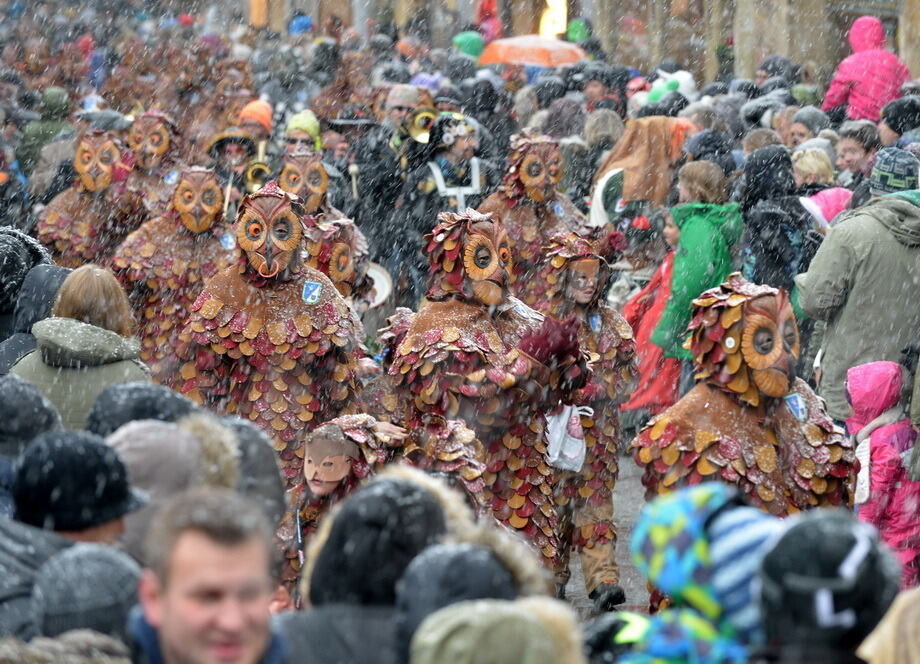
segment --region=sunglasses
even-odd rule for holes
[[[414,107],[404,106],[394,106],[389,108],[391,109],[389,110],[399,111],[403,111],[408,113],[414,111],[415,109]]]
[[[285,142],[289,145],[295,145],[299,144],[312,145],[314,141],[310,138],[287,138]]]

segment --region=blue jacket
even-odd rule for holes
[[[131,643],[131,658],[132,664],[163,664],[164,660],[160,648],[160,644],[157,630],[147,622],[140,606],[136,606],[131,612],[128,619],[128,633]],[[268,647],[258,664],[284,664],[285,658],[284,647],[280,636],[273,631]]]

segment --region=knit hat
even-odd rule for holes
[[[38,390],[34,385],[14,375],[0,376],[0,455],[17,457],[32,439],[45,432],[59,429],[61,424],[60,418],[55,408]]]
[[[166,387],[146,382],[135,382],[112,385],[104,389],[96,400],[87,418],[87,430],[101,437],[108,436],[129,422],[137,420],[156,420],[166,422],[173,422],[197,410],[196,404],[186,397]]]
[[[900,148],[889,147],[878,151],[870,177],[870,193],[876,195],[916,189],[918,188],[918,175],[920,175],[920,159]]]
[[[20,288],[28,272],[36,265],[52,262],[47,250],[33,238],[15,229],[8,227],[0,227],[0,312],[12,312],[14,308]]]
[[[395,623],[397,635],[397,648],[402,661],[407,661],[412,637],[421,623],[430,615],[447,606],[461,602],[479,599],[515,599],[518,594],[514,578],[510,570],[488,549],[466,543],[434,545],[426,549],[411,562],[397,585],[397,597]]]
[[[808,645],[830,645],[840,649],[855,648],[879,622],[896,596],[901,575],[897,560],[880,541],[876,529],[859,521],[844,509],[818,509],[799,516],[763,559],[759,574],[762,620],[768,641],[783,646]]]
[[[881,109],[881,119],[896,133],[901,135],[920,126],[920,97],[911,95],[890,101]]]
[[[418,91],[415,86],[407,84],[396,84],[391,87],[386,99],[386,108],[391,109],[395,107],[408,107],[415,108],[418,104],[420,99]]]
[[[732,626],[738,639],[746,644],[762,642],[763,637],[760,626],[760,611],[754,591],[754,581],[762,558],[784,530],[784,522],[754,507],[734,506],[716,515],[708,527],[709,547],[712,586],[721,604],[724,620]]]
[[[12,490],[17,520],[35,527],[58,531],[79,531],[110,522],[144,506],[147,501],[145,496],[129,486],[126,468],[116,452],[106,445],[100,437],[85,431],[47,432],[36,438],[21,455]]]
[[[251,120],[256,122],[263,126],[267,132],[271,132],[272,128],[272,118],[273,114],[271,105],[266,101],[259,99],[250,102],[243,107],[238,116],[238,123],[242,125],[245,120]]]
[[[814,106],[805,106],[795,113],[792,120],[793,123],[799,123],[807,127],[813,136],[817,136],[820,131],[830,126],[830,121],[826,114]]]
[[[396,584],[413,558],[426,547],[432,544],[446,532],[445,515],[434,493],[412,482],[394,478],[381,478],[365,486],[350,496],[334,516],[327,539],[318,554],[310,578],[309,595],[312,606],[333,603],[372,605],[391,605],[395,602]],[[365,570],[364,574],[355,576],[355,569]]]
[[[137,602],[137,586],[141,568],[128,555],[108,546],[86,543],[77,543],[52,556],[38,570],[31,600],[35,623],[41,636],[54,637],[73,629],[88,629],[124,640],[128,613]]]
[[[317,151],[322,149],[322,144],[320,136],[320,128],[318,119],[312,111],[308,110],[304,110],[291,116],[288,120],[285,130],[285,135],[289,136],[295,131],[303,131],[309,134],[314,140],[314,147]]]
[[[234,416],[221,417],[221,423],[235,435],[238,451],[239,481],[237,487],[237,491],[260,505],[273,525],[277,525],[281,520],[286,509],[285,494],[280,467],[272,442],[262,429],[249,420]]]

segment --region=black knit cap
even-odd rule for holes
[[[143,507],[148,502],[144,495],[129,486],[126,468],[116,452],[106,444],[102,438],[84,431],[61,431],[42,434],[29,445],[20,457],[12,489],[16,519],[29,525],[54,531],[80,531],[112,521]]]
[[[33,384],[14,375],[0,376],[0,454],[16,458],[34,438],[40,434],[60,428],[60,418],[56,410],[49,400],[43,396]]]
[[[920,97],[916,96],[906,96],[892,101],[885,105],[881,111],[881,118],[895,133],[902,135],[908,131],[920,126]]]
[[[86,430],[103,437],[107,437],[125,424],[138,420],[149,419],[167,422],[174,422],[197,410],[196,404],[186,397],[166,387],[147,382],[113,384],[104,389],[97,399],[88,415]]]

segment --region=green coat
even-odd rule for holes
[[[808,272],[796,277],[798,305],[807,317],[827,322],[822,348],[820,394],[827,402],[829,412],[834,419],[842,420],[850,416],[844,385],[847,370],[854,366],[873,361],[898,361],[901,349],[915,339],[920,325],[920,190],[878,198],[851,212],[829,232],[810,265]]]
[[[58,409],[64,429],[85,429],[87,416],[100,393],[109,385],[150,380],[148,370],[138,359],[139,345],[137,340],[123,337],[114,332],[68,318],[48,318],[35,324],[32,329],[39,348],[22,358],[9,372],[33,383],[39,390]]]
[[[743,220],[738,203],[719,204],[691,203],[674,207],[671,212],[675,224],[681,233],[674,260],[671,293],[660,320],[651,337],[653,343],[663,349],[666,356],[683,360],[692,360],[692,354],[683,348],[687,327],[691,319],[692,301],[704,291],[720,284],[732,272],[732,248],[739,241],[743,228]]]
[[[20,167],[26,176],[30,175],[39,158],[41,148],[63,131],[73,130],[73,126],[66,119],[69,112],[69,99],[65,90],[56,87],[52,87],[45,90],[42,95],[41,119],[30,123],[26,126],[16,151],[16,157]]]

